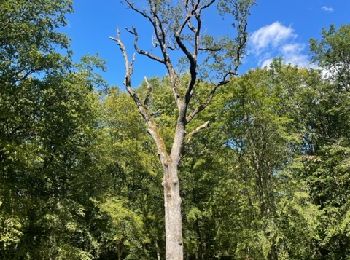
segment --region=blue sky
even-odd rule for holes
[[[248,27],[250,38],[248,49],[248,54],[240,71],[243,72],[254,67],[268,65],[272,57],[281,56],[288,62],[301,66],[310,66],[309,61],[308,42],[309,38],[320,38],[321,29],[333,24],[337,26],[344,24],[350,24],[350,0],[257,0],[257,3],[252,10]],[[71,39],[71,46],[74,53],[74,58],[77,62],[81,56],[88,54],[92,55],[97,54],[106,61],[108,70],[103,75],[110,85],[122,86],[124,71],[124,64],[118,48],[114,42],[107,37],[115,35],[116,27],[122,28],[133,26],[139,28],[140,34],[144,39],[140,44],[151,44],[151,31],[147,23],[138,15],[133,13],[120,4],[120,0],[74,0],[74,13],[68,16],[68,25],[65,31]],[[138,57],[136,62],[134,79],[136,84],[141,81],[144,76],[160,76],[165,72],[162,68],[151,62],[147,62],[144,58]],[[217,26],[213,20],[207,22],[207,27],[215,28],[215,32],[222,35],[227,34],[227,28]],[[122,36],[126,44],[131,46],[130,36],[122,30]]]

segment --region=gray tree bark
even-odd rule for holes
[[[166,234],[166,259],[170,259],[183,260],[183,249],[182,226],[181,201],[177,166],[171,163],[165,173],[164,176],[163,186],[164,190],[164,198]]]

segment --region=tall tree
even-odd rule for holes
[[[298,121],[292,118],[298,114],[299,98],[312,75],[307,70],[284,66],[279,62],[274,62],[272,68],[254,70],[232,81],[216,98],[212,107],[198,117],[204,119],[209,115],[221,115],[220,119],[201,135],[193,138],[194,143],[189,146],[193,152],[189,150],[191,158],[187,157],[186,166],[193,160],[193,172],[198,175],[187,177],[194,179],[185,188],[196,191],[192,195],[195,199],[187,217],[192,227],[185,232],[191,232],[193,241],[190,245],[198,247],[192,250],[200,255],[196,259],[211,259],[215,256],[230,256],[235,259],[305,259],[312,256],[313,240],[316,236],[318,209],[310,203],[305,184],[292,177],[298,165],[296,158],[298,154],[299,130]],[[185,206],[191,203],[185,200]]]
[[[350,126],[350,69],[350,25],[345,25],[338,28],[332,26],[328,29],[324,29],[321,40],[311,40],[311,48],[314,54],[314,60],[322,68],[323,80],[314,87],[309,89],[309,93],[305,99],[303,115],[307,128],[305,139],[304,171],[301,177],[307,181],[314,203],[320,206],[324,214],[320,232],[321,241],[318,245],[318,254],[319,258],[336,259],[347,259],[350,254],[349,248],[350,242],[350,222],[349,218],[350,214],[349,206],[350,195],[349,191],[350,177],[349,157],[350,147],[350,136],[349,132]]]
[[[98,244],[91,223],[95,222],[95,208],[89,199],[100,194],[104,175],[97,162],[101,153],[96,153],[99,144],[98,111],[98,98],[93,91],[96,79],[93,75],[90,64],[73,68],[68,52],[68,38],[57,30],[66,23],[65,14],[71,10],[71,1],[48,1],[5,0],[0,2],[0,87],[0,249],[0,259],[91,259],[97,250]]]
[[[154,46],[158,49],[160,56],[153,52],[147,51],[139,47],[138,42],[139,37],[137,29],[133,27],[127,30],[134,36],[134,48],[137,53],[165,66],[170,87],[173,93],[176,115],[173,122],[173,141],[167,145],[161,132],[150,106],[150,97],[152,90],[152,85],[148,83],[148,90],[143,100],[132,87],[132,76],[134,67],[135,55],[130,60],[127,51],[118,31],[115,38],[111,37],[118,45],[124,58],[125,66],[125,77],[124,84],[128,92],[133,99],[156,145],[163,172],[164,205],[165,210],[166,248],[166,259],[183,259],[182,221],[179,176],[179,166],[186,135],[192,136],[186,133],[187,126],[197,115],[209,105],[219,87],[228,83],[232,77],[236,75],[245,48],[247,36],[246,29],[249,12],[253,0],[209,1],[190,1],[150,0],[140,6],[130,0],[124,0],[125,4],[132,10],[141,15],[152,27],[154,34]],[[236,31],[236,36],[217,39],[212,35],[205,35],[203,13],[212,9],[215,3],[221,16],[233,18]],[[195,107],[191,105],[191,101],[195,96],[201,80],[212,80],[212,85],[203,102]],[[189,73],[188,77],[183,80],[181,70],[177,69],[177,65],[186,66],[185,73]],[[194,130],[196,132],[209,124],[207,122]],[[174,60],[180,56],[180,64]]]
[[[5,253],[7,248],[15,251],[20,241],[24,231],[26,211],[30,206],[29,202],[33,191],[42,187],[33,169],[42,163],[43,149],[38,143],[39,136],[38,132],[43,132],[42,115],[44,113],[42,105],[52,93],[47,92],[43,95],[48,82],[61,77],[54,76],[65,70],[68,59],[57,52],[57,48],[67,48],[68,40],[63,34],[56,32],[57,28],[65,24],[64,14],[71,10],[71,1],[44,1],[33,3],[26,1],[19,1],[7,0],[0,3],[1,12],[0,17],[1,26],[0,31],[0,157],[1,172],[0,203],[2,233],[0,241],[1,247],[0,254]],[[1,256],[6,258],[6,254]]]
[[[158,160],[151,137],[147,135],[146,128],[132,100],[128,94],[117,89],[110,89],[103,103],[104,113],[103,123],[108,136],[107,140],[110,153],[107,169],[112,175],[112,184],[109,188],[109,196],[120,201],[125,201],[124,206],[131,212],[135,212],[142,221],[144,225],[144,232],[145,236],[140,236],[132,230],[123,234],[124,236],[119,235],[120,239],[114,243],[122,251],[121,258],[132,258],[143,257],[147,259],[154,259],[158,256],[163,258],[164,252],[161,247],[164,242],[162,226],[164,222],[161,199],[162,198],[161,181],[161,173]],[[106,244],[113,248],[113,243],[109,243],[107,239]],[[121,234],[123,230],[117,230],[116,233]],[[114,214],[118,216],[121,214]]]

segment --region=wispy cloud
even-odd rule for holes
[[[273,61],[273,58],[268,58],[260,62],[260,66],[261,68],[268,67],[270,66]]]
[[[291,43],[283,45],[281,49],[283,53],[287,54],[300,52],[305,47],[302,44],[298,43]]]
[[[334,8],[330,6],[322,6],[322,8],[321,9],[326,12],[334,12]]]
[[[284,25],[279,22],[275,22],[270,25],[267,25],[259,29],[251,34],[250,43],[249,42],[250,49],[250,53],[254,55],[257,60],[258,66],[263,67],[270,65],[274,58],[279,57],[283,59],[284,63],[289,64],[296,65],[300,67],[315,67],[310,62],[309,57],[305,53],[306,45],[296,41],[298,36],[292,27],[288,27]]]
[[[294,37],[294,32],[292,28],[288,27],[285,26],[278,22],[275,22],[270,25],[267,25],[261,28],[254,32],[251,36],[251,43],[256,52],[258,52],[267,47],[272,46],[276,47],[278,45],[282,42],[286,40]]]
[[[292,43],[290,44],[286,44],[281,47],[282,56],[285,62],[285,63],[290,64],[297,65],[301,67],[308,67],[310,66],[310,62],[308,56],[304,54],[303,53],[305,49],[305,45],[304,44],[296,43]]]

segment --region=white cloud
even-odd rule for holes
[[[322,6],[322,8],[321,9],[326,12],[334,12],[334,8],[330,6]]]
[[[269,58],[267,59],[263,61],[262,61],[260,66],[261,68],[268,67],[270,66],[273,61],[273,58]]]
[[[297,35],[292,27],[288,27],[278,22],[273,23],[265,26],[252,33],[250,40],[251,52],[255,57],[259,66],[264,67],[269,66],[272,62],[274,58],[282,58],[284,63],[294,65],[301,67],[316,67],[310,61],[308,55],[305,54],[306,45],[299,42],[297,42],[298,35]]]
[[[278,22],[275,22],[271,24],[263,27],[254,32],[253,33],[250,40],[252,45],[255,52],[259,52],[266,48],[270,46],[276,47],[277,46],[284,41],[295,37],[294,31],[291,27],[287,27]]]
[[[305,47],[303,44],[295,43],[289,43],[291,44],[286,44],[281,47],[281,52],[285,63],[288,64],[296,65],[302,67],[308,67],[310,66],[310,62],[307,55],[303,54]]]
[[[288,43],[290,44],[286,44],[281,47],[282,52],[285,54],[287,54],[299,52],[303,50],[304,48],[305,47],[301,44],[297,43]]]
[[[307,55],[305,55],[298,53],[296,53],[289,56],[284,57],[284,62],[287,64],[295,65],[299,67],[312,67],[312,65],[311,65]]]
[[[290,43],[283,45],[281,48],[281,53],[285,63],[299,66],[300,67],[308,67],[310,63],[307,55],[303,54],[305,47],[303,44],[297,43]]]
[[[303,44],[297,43],[289,43],[279,46],[277,56],[282,58],[284,63],[293,65],[301,67],[313,67],[309,60],[309,57],[303,53],[305,47]],[[260,67],[267,67],[272,63],[273,59],[274,58],[268,58],[261,61],[260,62]]]

